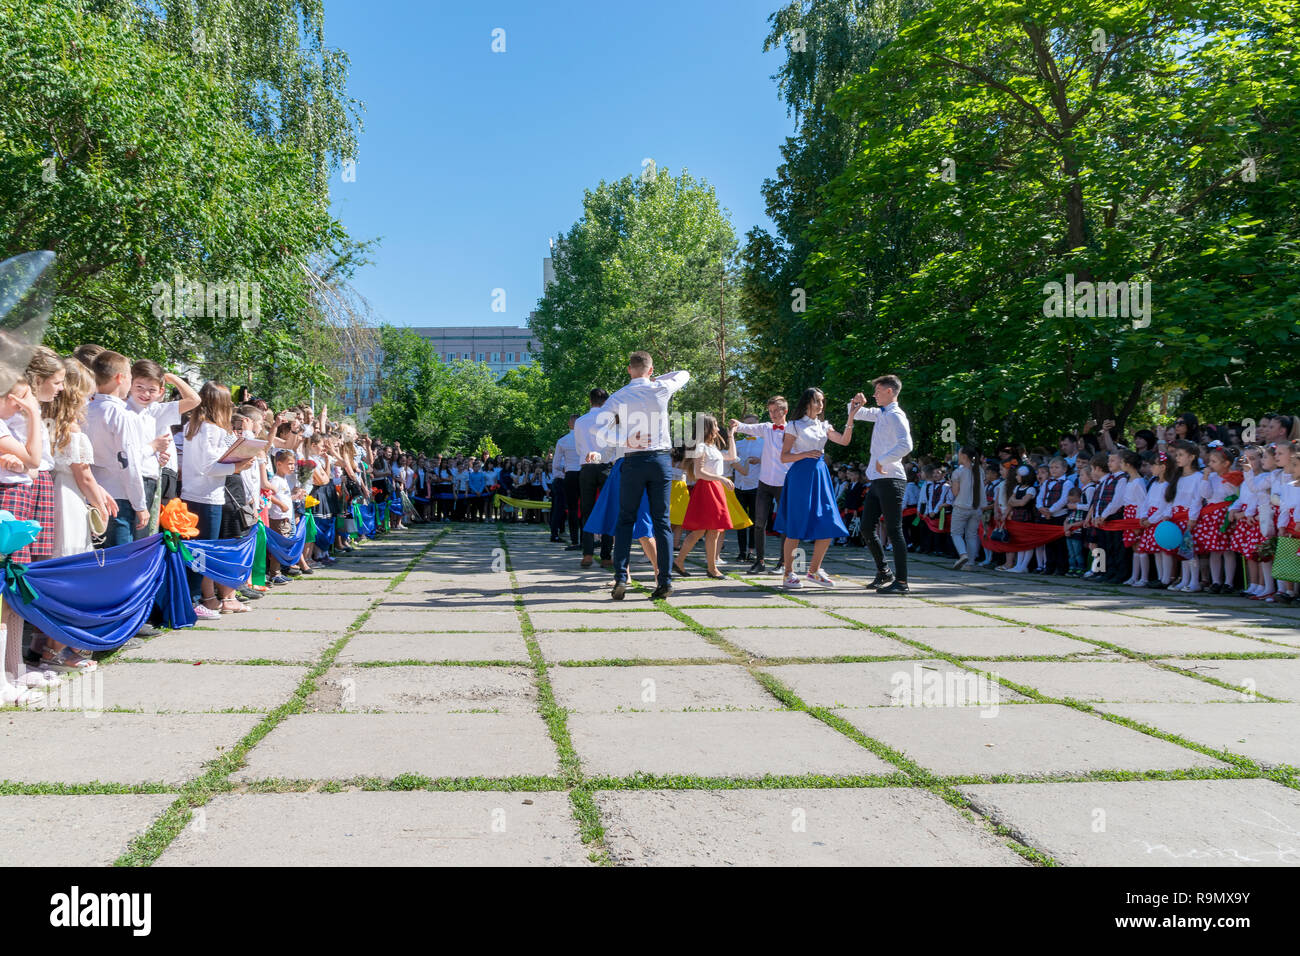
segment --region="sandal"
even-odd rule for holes
[[[233,613],[246,613],[249,609],[233,597],[225,599],[220,601],[220,611],[222,614]]]
[[[40,666],[42,670],[67,671],[82,673],[89,673],[97,669],[98,663],[89,651],[78,650],[70,646],[65,646],[60,651],[55,651],[47,645],[42,649]]]
[[[681,566],[674,562],[673,567],[679,576],[683,577],[692,575],[692,573]]]
[[[710,571],[706,573],[708,577],[714,579],[726,579],[727,576],[725,574],[718,572]]]

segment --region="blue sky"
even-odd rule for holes
[[[522,325],[541,293],[541,269],[548,238],[568,229],[580,215],[583,189],[639,171],[646,156],[675,173],[684,167],[713,184],[739,238],[756,223],[769,227],[759,188],[780,162],[779,146],[794,129],[771,79],[785,54],[761,52],[770,14],[782,0],[605,0],[601,2],[447,2],[440,0],[326,0],[326,39],[351,57],[349,89],[366,107],[354,183],[334,172],[332,208],[353,236],[383,240],[354,283],[382,320],[397,325]],[[493,29],[504,29],[505,53],[492,52]],[[505,312],[492,311],[493,289],[505,289]]]

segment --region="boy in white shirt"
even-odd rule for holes
[[[200,397],[183,379],[171,373],[165,372],[157,362],[142,358],[131,365],[131,384],[126,406],[139,417],[141,429],[139,440],[143,453],[141,471],[150,517],[147,526],[133,530],[134,537],[138,539],[157,532],[160,506],[178,495],[178,475],[175,445],[171,428],[181,426],[181,415],[198,406]],[[182,395],[179,401],[161,402],[167,384],[175,386]]]
[[[293,452],[287,449],[279,449],[272,455],[273,473],[268,482],[270,487],[268,516],[270,529],[286,537],[293,535],[293,507],[289,476],[295,467],[296,460]],[[282,574],[280,562],[268,549],[266,557],[268,582],[277,585],[289,584],[289,579]]]

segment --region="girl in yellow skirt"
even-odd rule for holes
[[[673,448],[671,455],[673,470],[673,478],[670,494],[670,523],[672,527],[674,550],[681,546],[682,523],[689,504],[690,493],[686,478],[692,475],[691,462],[685,459],[684,448]]]

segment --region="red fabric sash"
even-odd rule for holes
[[[993,541],[989,536],[990,529],[981,525],[980,534],[981,543],[991,552],[1002,553],[1020,552],[1046,545],[1065,536],[1065,529],[1063,525],[1008,520],[1003,527],[1009,532],[1010,540],[1006,542]],[[1101,526],[1101,530],[1112,532],[1131,530],[1138,530],[1141,526],[1139,520],[1119,518],[1104,522]]]

